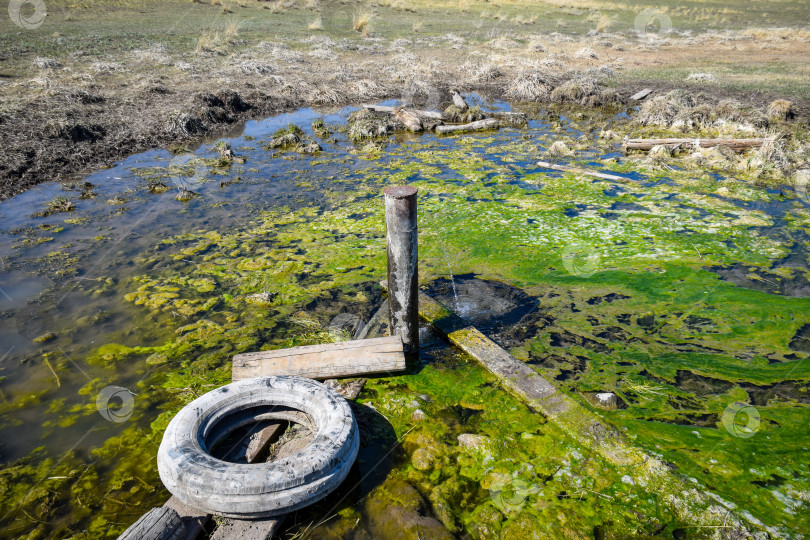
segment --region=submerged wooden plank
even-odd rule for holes
[[[544,168],[565,172],[569,172],[597,178],[610,180],[625,183],[629,182],[631,180],[625,177],[586,169],[580,167],[554,164],[549,162],[542,161],[538,161],[537,165]]]
[[[255,377],[275,375],[295,375],[315,379],[343,378],[371,374],[394,373],[404,371],[406,367],[403,345],[399,336],[387,337],[299,347],[277,350],[238,354],[233,357],[232,370],[232,381]]]
[[[524,401],[529,407],[542,414],[583,445],[597,452],[610,463],[632,471],[634,480],[649,492],[659,494],[673,512],[684,522],[703,527],[739,527],[745,531],[742,518],[757,529],[768,529],[748,512],[738,511],[730,504],[716,498],[704,488],[677,475],[662,461],[633,446],[625,436],[596,413],[591,411],[555,387],[530,367],[510,354],[443,305],[420,291],[419,298],[419,312],[421,317],[435,327],[454,344],[466,352],[500,380],[505,390]]]

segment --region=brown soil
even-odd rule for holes
[[[109,166],[128,155],[154,148],[194,144],[203,138],[219,137],[243,121],[307,106],[356,104],[415,93],[426,102],[438,93],[442,107],[451,101],[450,88],[478,92],[491,98],[504,98],[506,87],[518,70],[523,50],[513,59],[500,52],[495,59],[502,74],[491,80],[482,80],[477,70],[483,63],[472,66],[466,50],[446,50],[438,63],[436,50],[411,50],[394,54],[379,46],[380,53],[345,50],[328,61],[302,55],[276,77],[258,75],[227,66],[223,76],[222,60],[201,59],[192,76],[151,74],[124,81],[118,76],[85,85],[65,81],[29,100],[17,95],[17,102],[0,112],[0,147],[5,149],[0,156],[0,201],[41,182],[74,180],[93,170]],[[677,86],[672,83],[650,82],[621,74],[612,81],[624,103],[640,88],[649,87],[663,93]],[[730,96],[760,107],[779,97],[762,92],[743,94],[712,87],[710,91],[713,101]],[[572,62],[559,69],[561,81],[570,78],[580,70],[596,68],[595,62]],[[802,123],[810,116],[810,98],[794,103]],[[655,58],[636,53],[631,63],[656,63]]]

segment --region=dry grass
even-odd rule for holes
[[[241,22],[235,19],[231,19],[226,26],[223,32],[223,39],[227,44],[232,40],[238,36],[241,25]]]
[[[204,31],[199,37],[197,43],[196,52],[201,53],[215,50],[221,44],[222,40],[218,32],[209,33]]]
[[[316,31],[324,29],[323,22],[321,17],[318,17],[313,21],[308,24],[308,29],[311,30],[316,30]]]
[[[520,71],[514,79],[509,84],[506,90],[506,95],[508,98],[526,102],[545,101],[549,100],[552,92],[558,82],[558,76],[546,71],[525,69]]]
[[[606,31],[615,23],[617,19],[615,16],[610,16],[605,14],[601,14],[597,20],[596,30],[601,33]]]
[[[352,20],[354,30],[360,33],[364,36],[368,36],[370,32],[370,24],[374,17],[374,14],[370,12],[361,12],[354,15]]]
[[[772,101],[767,110],[766,115],[770,121],[780,121],[791,120],[796,116],[791,102],[783,99]]]

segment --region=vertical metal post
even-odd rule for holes
[[[389,299],[389,320],[392,334],[401,336],[406,353],[414,354],[418,351],[419,343],[418,302],[418,241],[417,218],[417,189],[410,186],[392,186],[384,189],[385,208],[386,212],[387,272]]]

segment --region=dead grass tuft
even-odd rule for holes
[[[766,114],[767,118],[771,121],[785,121],[795,119],[795,113],[792,102],[783,99],[779,99],[772,102],[768,107]]]
[[[361,12],[353,15],[353,29],[357,32],[361,33],[364,37],[369,35],[370,31],[370,24],[373,18],[374,18],[374,14],[370,12]]]
[[[506,96],[511,99],[525,102],[548,101],[554,88],[559,81],[558,76],[546,71],[534,69],[525,69],[518,72],[514,79],[508,85],[506,91]]]
[[[663,127],[669,127],[680,113],[685,109],[694,106],[694,101],[692,97],[683,90],[678,89],[672,91],[664,96],[658,96],[643,103],[636,117],[637,121],[643,125],[653,125]]]

